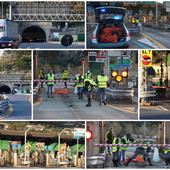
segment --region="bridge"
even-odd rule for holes
[[[84,2],[77,1],[69,2],[71,1],[67,1],[63,2],[11,2],[9,5],[8,19],[10,19],[19,23],[19,35],[21,35],[22,39],[22,41],[28,41],[28,38],[31,39],[35,38],[40,41],[43,42],[48,41],[51,36],[53,32],[58,32],[65,31],[69,28],[70,30],[73,26],[75,28],[74,32],[84,28],[84,20],[85,16],[84,11]]]
[[[9,93],[15,88],[23,90],[26,89],[31,89],[31,74],[23,74],[19,73],[21,74],[0,74],[0,93]]]

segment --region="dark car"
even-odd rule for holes
[[[93,47],[102,48],[108,48],[123,47],[127,47],[129,46],[130,36],[129,32],[126,27],[124,23],[124,18],[126,15],[127,11],[125,8],[119,7],[110,7],[106,6],[108,7],[99,7],[95,9],[96,17],[96,19],[98,23],[92,35],[92,45]]]
[[[12,48],[10,49],[14,48],[17,48],[19,44],[19,41],[17,39],[10,37],[1,37],[0,40],[0,48]]]

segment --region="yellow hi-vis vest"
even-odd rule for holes
[[[128,140],[127,137],[123,137],[123,139],[125,139],[126,144],[129,144],[130,142],[129,138]],[[121,150],[128,150],[130,148],[128,147],[121,147]]]
[[[103,76],[99,75],[97,77],[98,83],[98,87],[101,88],[107,88],[108,77],[107,76]]]
[[[47,74],[47,80],[54,80],[54,74],[50,74],[52,75],[49,74],[51,73]],[[53,85],[55,83],[53,82],[47,82],[47,85]]]
[[[84,85],[86,81],[90,81],[88,82],[90,83],[88,87],[88,91],[91,91],[92,90],[91,85],[96,86],[98,85],[94,82],[94,81],[89,79],[85,79],[84,81]]]
[[[165,150],[164,152],[166,155],[169,151],[170,153],[170,150]]]
[[[92,77],[92,73],[85,73],[85,77],[84,75],[85,79],[94,79]]]
[[[113,144],[121,144],[121,139],[116,138],[115,137],[112,143]],[[116,152],[118,147],[112,147],[112,152]],[[118,139],[118,143],[116,143],[116,140]]]
[[[40,78],[44,78],[43,71],[41,69],[39,73],[40,77]]]
[[[67,78],[68,78],[69,72],[68,70],[64,70],[63,74],[62,75],[62,79]]]
[[[108,141],[108,137],[107,136],[110,132],[110,130],[108,130],[105,135],[105,141]]]
[[[76,80],[79,82],[76,82],[76,87],[83,87],[84,85],[83,80],[83,76],[80,76],[76,75]],[[80,80],[81,78],[81,82]]]

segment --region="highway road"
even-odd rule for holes
[[[151,28],[143,28],[143,31],[139,33],[131,33],[131,39],[129,45],[129,49],[166,49],[170,48],[170,44],[169,42],[170,36],[169,32],[162,31]],[[92,48],[91,40],[92,34],[92,32],[87,34],[87,48]]]
[[[13,112],[11,112],[9,117],[4,118],[3,120],[31,120],[31,95],[23,94],[17,94],[13,95],[9,94],[10,95],[7,95],[12,106],[12,108]]]
[[[73,93],[73,86],[69,86],[68,88],[71,93],[72,94],[54,94],[54,98],[48,98],[46,93],[46,89],[41,89],[41,93],[39,99],[35,104],[34,102],[33,111],[33,117],[35,120],[44,119],[58,119],[56,120],[62,119],[67,120],[65,119],[73,120],[71,119],[86,120],[108,120],[112,119],[117,120],[119,119],[124,120],[130,119],[129,120],[138,118],[138,114],[135,110],[136,104],[110,104],[99,106],[99,102],[93,100],[92,105],[92,107],[86,107],[87,101],[84,96],[83,100],[78,99],[77,95]],[[55,89],[59,89],[59,86],[56,86]]]
[[[154,100],[155,105],[147,106],[140,106],[140,118],[142,119],[163,120],[170,119],[170,100]]]
[[[40,42],[36,42],[38,43],[21,43],[18,47],[18,49],[64,49],[62,48],[69,49],[82,49],[86,48],[84,46],[84,42],[76,42],[71,45],[67,47],[62,46],[61,43],[51,43],[45,42],[47,43]]]

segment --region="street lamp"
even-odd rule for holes
[[[25,155],[24,159],[24,163],[26,163],[26,147],[27,137],[27,133],[33,126],[32,124],[32,126],[28,128],[25,132],[25,152],[24,152],[25,154],[24,157]]]
[[[60,135],[66,130],[71,128],[64,128],[58,135],[58,167],[60,163]]]

